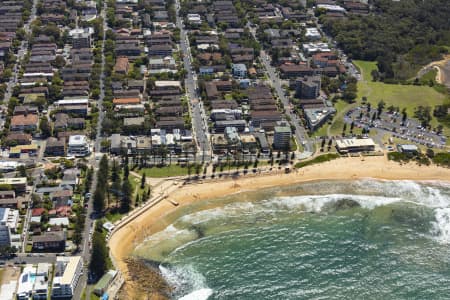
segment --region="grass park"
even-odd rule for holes
[[[366,97],[368,101],[375,107],[381,99],[385,102],[387,107],[391,105],[400,107],[400,109],[406,108],[408,115],[413,117],[416,106],[434,106],[442,104],[449,97],[437,91],[433,87],[425,86],[390,84],[386,84],[382,82],[376,82],[372,80],[371,72],[377,69],[376,62],[354,60],[353,62],[360,71],[361,72],[362,80],[358,81],[358,95],[357,99],[362,99],[362,97]],[[429,76],[433,76],[433,74],[429,74]]]
[[[159,167],[157,166],[150,168],[144,168],[139,171],[139,174],[143,175],[145,173],[146,177],[157,178],[162,178],[176,176],[183,176],[188,175],[188,168],[185,166],[177,165],[175,164],[171,164],[171,165]],[[193,167],[191,171],[193,175],[195,173],[195,169]]]
[[[331,125],[326,124],[313,134],[316,136],[324,136],[328,135],[333,136],[341,134],[344,123],[343,118],[346,111],[361,104],[361,98],[366,97],[373,107],[376,107],[379,101],[382,100],[386,103],[386,107],[393,105],[397,106],[401,109],[406,108],[408,116],[412,117],[416,108],[421,105],[433,107],[449,101],[449,97],[442,93],[438,92],[437,88],[426,86],[391,84],[386,84],[382,82],[377,82],[372,80],[371,72],[377,69],[376,62],[354,60],[353,62],[359,70],[361,74],[362,80],[358,81],[358,86],[357,103],[349,104],[341,100],[335,103],[335,107],[337,111],[336,115],[333,120]],[[434,79],[436,75],[436,71],[432,70],[425,74],[421,80],[429,81]],[[433,119],[431,124],[436,125],[437,120]],[[447,132],[446,128],[443,132]]]

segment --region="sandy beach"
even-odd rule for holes
[[[127,272],[127,266],[124,260],[145,237],[163,229],[168,225],[161,221],[165,215],[181,207],[197,201],[219,197],[235,193],[311,181],[332,179],[339,180],[347,180],[367,178],[394,180],[413,180],[420,181],[429,180],[450,181],[450,169],[436,166],[419,166],[414,163],[404,164],[388,161],[386,157],[378,156],[379,157],[351,158],[342,158],[317,165],[309,166],[287,174],[270,174],[253,177],[241,177],[237,180],[225,179],[199,184],[190,184],[176,189],[168,195],[167,199],[161,201],[137,217],[124,227],[117,230],[111,237],[109,241],[110,252],[117,266],[124,275],[128,292],[133,291],[133,284],[129,279]],[[174,206],[168,199],[178,202],[179,206]]]

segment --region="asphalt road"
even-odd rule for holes
[[[102,64],[101,68],[102,70],[100,78],[100,96],[97,102],[99,113],[96,138],[94,144],[94,152],[91,156],[90,165],[94,167],[94,172],[92,184],[90,191],[92,195],[94,194],[97,182],[97,175],[98,163],[94,153],[100,149],[101,137],[101,127],[104,116],[102,105],[104,96],[104,67],[105,63],[104,50],[104,44],[106,36],[107,25],[106,20],[106,14],[107,2],[104,2],[104,6],[101,15],[103,19],[103,26],[104,30],[103,34],[102,51]],[[90,231],[94,224],[93,209],[92,196],[87,203],[88,205],[86,213],[86,219],[83,234],[83,239],[81,245],[81,255],[84,262],[84,271],[74,292],[73,299],[80,299],[85,286],[87,289],[88,268],[91,255],[90,248],[90,244],[91,240]],[[90,291],[87,290],[85,299],[90,300]]]
[[[176,20],[176,24],[180,31],[180,46],[183,56],[182,58],[186,72],[185,86],[189,100],[190,106],[189,108],[192,120],[192,124],[194,136],[197,142],[200,154],[205,161],[209,159],[211,151],[206,115],[200,98],[197,92],[198,88],[197,79],[195,72],[191,65],[192,57],[190,52],[190,48],[186,30],[183,27],[182,21],[179,15],[179,1],[176,1],[177,15]]]
[[[28,41],[22,41],[19,50],[18,50],[16,62],[13,69],[13,75],[7,85],[7,91],[5,95],[4,104],[7,108],[12,93],[12,89],[18,82],[18,77],[20,61],[22,60],[27,52],[28,48]],[[29,205],[25,214],[24,221],[22,240],[22,246],[21,253],[25,253],[28,237],[28,232],[29,220],[31,216],[31,209]],[[31,34],[30,26],[32,22],[36,19],[36,15],[38,0],[33,0],[33,4],[28,21],[24,25],[24,29],[27,34]],[[31,193],[33,193],[36,186],[36,182],[31,189]]]
[[[295,126],[295,131],[294,135],[298,145],[303,145],[305,151],[304,156],[310,156],[314,151],[314,142],[311,140],[309,138],[305,128],[300,125],[297,115],[291,111],[289,99],[285,96],[285,92],[281,85],[281,81],[274,67],[271,66],[270,62],[269,57],[264,50],[261,50],[260,55],[261,60],[265,68],[270,80],[275,90],[285,109],[285,113],[290,117],[291,121],[290,123]],[[248,25],[247,23],[247,27],[250,31],[255,39],[257,40],[255,29]]]

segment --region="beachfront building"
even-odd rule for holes
[[[281,150],[289,149],[290,148],[290,144],[291,136],[292,135],[290,126],[285,122],[280,122],[280,124],[279,125],[274,127],[274,144],[273,142],[274,149]]]
[[[86,156],[90,154],[90,149],[87,137],[84,135],[74,135],[69,137],[68,150],[68,156],[82,157]]]
[[[402,153],[411,154],[415,155],[419,153],[420,151],[418,147],[416,145],[412,144],[398,144],[397,147],[398,151]]]
[[[105,274],[104,274],[100,280],[97,283],[94,288],[94,294],[95,294],[100,297],[105,293],[112,282],[116,276],[117,275],[117,271],[115,270],[110,270]]]
[[[17,291],[17,300],[29,300],[31,296],[32,300],[42,300],[47,299],[48,295],[49,275],[49,271],[52,264],[44,263],[39,263],[37,266],[28,264],[23,270],[20,276]]]
[[[35,271],[37,270],[31,265],[27,265],[23,270],[19,278],[19,281],[17,291],[17,300],[26,300],[30,299],[33,290],[33,286],[36,274]]]
[[[374,141],[370,138],[365,138],[361,139],[355,138],[343,138],[345,139],[336,140],[336,147],[338,151],[338,152],[342,153],[359,152],[365,152],[374,151],[375,149],[375,145]]]
[[[77,256],[65,257],[58,256],[56,259],[55,271],[55,275],[53,280],[52,293],[52,299],[64,299],[71,298],[73,294],[78,282],[81,275],[83,266],[81,256]]]
[[[47,263],[39,263],[37,266],[36,271],[36,275],[34,283],[33,292],[33,300],[45,300],[48,298],[49,278],[49,271],[51,267],[51,264]]]

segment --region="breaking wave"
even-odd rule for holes
[[[181,267],[177,266],[168,266],[160,265],[159,268],[162,274],[165,279],[174,289],[173,295],[175,299],[184,300],[206,300],[213,294],[213,290],[207,287],[205,277],[200,273],[194,269],[194,267],[189,265]]]
[[[147,238],[145,244],[149,247],[164,252],[157,258],[163,258],[184,248],[200,239],[222,232],[237,230],[248,224],[255,226],[291,217],[293,213],[310,213],[325,214],[332,213],[339,209],[355,209],[371,210],[381,207],[403,203],[410,207],[422,207],[431,218],[422,217],[424,222],[430,225],[426,230],[431,232],[426,235],[439,243],[450,244],[450,184],[439,182],[388,181],[372,180],[361,180],[344,184],[348,185],[342,188],[330,185],[329,189],[322,189],[318,191],[325,194],[302,195],[275,197],[254,201],[239,201],[238,195],[235,202],[231,202],[218,207],[193,212],[181,217],[162,231]],[[191,265],[175,266],[168,266],[160,265],[160,271],[169,284],[175,288],[174,298],[182,300],[195,299],[208,299],[215,292],[208,287],[205,277]],[[324,186],[322,181],[320,188]]]

